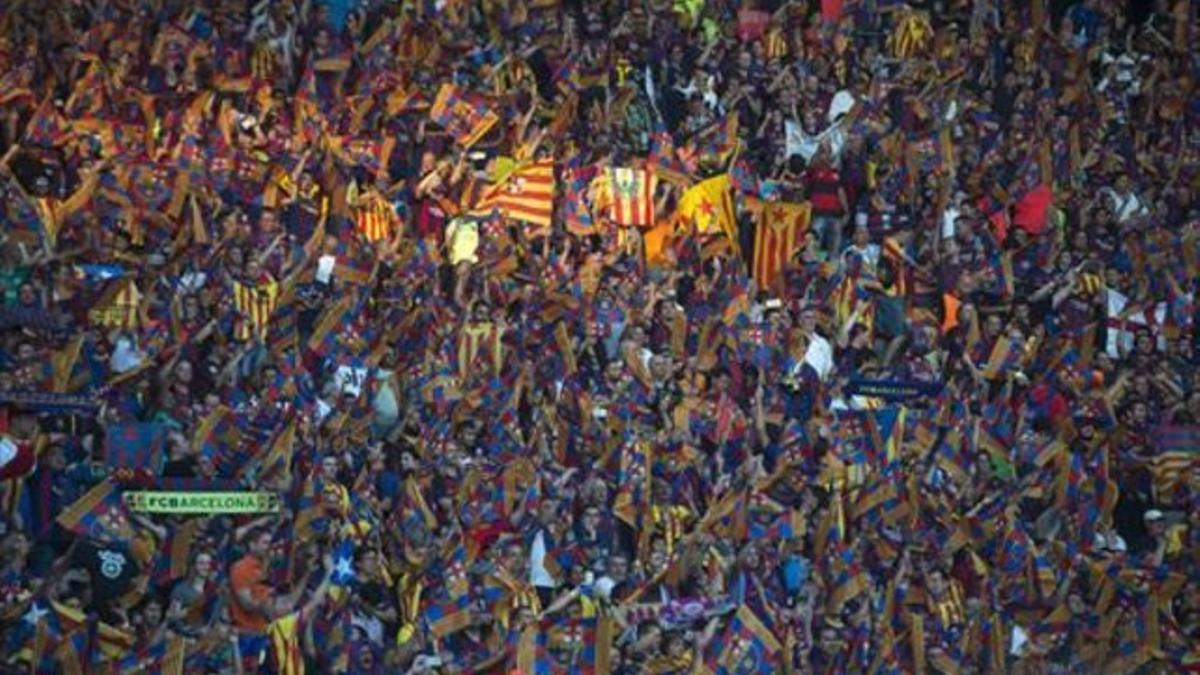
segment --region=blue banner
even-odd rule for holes
[[[936,396],[942,388],[942,382],[924,382],[912,380],[878,380],[857,378],[851,380],[846,388],[846,392],[850,395],[854,395],[880,398],[891,401],[899,401],[928,396]]]

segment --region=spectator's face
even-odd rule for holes
[[[1132,409],[1132,414],[1134,423],[1140,425],[1144,424],[1148,418],[1148,408],[1143,402],[1137,402]]]
[[[463,447],[470,449],[474,447],[478,439],[478,431],[474,425],[467,425],[463,427],[461,439]]]
[[[185,383],[190,383],[193,379],[194,374],[192,364],[188,361],[185,360],[178,363],[175,370],[176,379],[180,382]]]
[[[814,312],[810,311],[806,311],[801,315],[800,324],[801,330],[806,334],[814,332],[816,328],[816,317]]]
[[[1152,353],[1154,348],[1154,341],[1148,333],[1140,333],[1137,338],[1137,342],[1136,347],[1139,354],[1148,355]]]
[[[620,380],[623,368],[621,362],[617,361],[612,361],[607,364],[605,372],[606,378],[610,383],[614,384]]]
[[[510,544],[505,551],[505,566],[512,574],[519,574],[524,571],[526,559],[523,547],[519,544]]]
[[[589,507],[584,510],[583,519],[583,526],[589,531],[594,531],[598,529],[601,521],[601,515],[599,509],[595,507]]]
[[[31,284],[22,284],[19,289],[18,297],[21,304],[27,306],[35,305],[37,297],[34,288]]]
[[[853,237],[855,246],[864,247],[869,243],[869,233],[867,227],[864,225],[858,225],[855,229]]]
[[[360,558],[358,564],[363,576],[370,578],[376,574],[379,568],[378,563],[378,557],[374,550],[367,550]]]
[[[1001,331],[1003,326],[1001,320],[998,315],[994,314],[988,316],[985,322],[985,326],[986,332],[990,335],[998,335]]]
[[[327,477],[333,477],[337,475],[338,463],[336,457],[330,456],[325,456],[322,460],[322,474]]]
[[[148,629],[156,627],[161,623],[163,617],[162,606],[157,602],[151,602],[145,606],[143,614],[144,623]]]
[[[927,583],[931,596],[939,599],[945,596],[948,585],[945,575],[941,570],[935,569],[930,572],[927,576]]]
[[[552,500],[547,499],[542,501],[539,505],[538,510],[538,518],[543,525],[548,525],[557,521],[557,504]]]
[[[618,555],[613,555],[608,559],[607,572],[608,576],[618,583],[622,582],[628,576],[628,561],[624,556]]]
[[[251,540],[248,547],[251,554],[261,560],[266,560],[270,552],[272,541],[272,536],[268,533],[263,532],[257,535]]]
[[[203,579],[207,579],[212,575],[213,569],[213,557],[207,553],[199,553],[196,558],[194,564],[196,576]]]

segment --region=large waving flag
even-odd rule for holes
[[[809,227],[811,214],[810,204],[806,202],[797,204],[776,202],[764,204],[756,230],[754,254],[752,262],[752,274],[759,289],[769,289],[776,278],[785,267],[802,240]]]
[[[723,635],[710,643],[707,657],[697,672],[714,675],[747,675],[775,673],[780,670],[782,647],[778,639],[749,606],[743,604],[737,611]]]
[[[616,224],[623,225],[648,227],[654,224],[654,195],[656,183],[655,176],[647,171],[632,168],[612,167],[608,169],[612,195],[612,201],[610,207],[610,217]]]
[[[678,156],[673,140],[669,132],[659,123],[651,135],[650,140],[649,154],[647,160],[649,169],[658,177],[685,188],[693,182],[693,177],[689,168]]]
[[[460,544],[454,551],[446,563],[440,597],[432,600],[424,612],[424,619],[431,633],[437,638],[441,638],[464,629],[471,623],[471,598],[469,590],[466,549]]]
[[[698,232],[707,233],[715,229],[725,233],[735,251],[739,251],[736,215],[730,181],[728,174],[721,174],[698,183],[685,192],[679,203],[679,214],[685,221],[693,224]]]
[[[221,477],[238,476],[250,459],[248,450],[243,442],[241,425],[236,413],[225,406],[219,406],[205,417],[198,425],[193,437],[193,447],[215,464]]]
[[[738,148],[738,117],[736,112],[730,114],[719,124],[705,131],[689,145],[689,152],[699,159],[712,162],[718,165],[723,165]]]
[[[57,521],[60,526],[79,535],[102,541],[130,541],[134,533],[130,523],[126,507],[115,483],[107,479],[99,483],[58,515]]]
[[[599,172],[596,165],[583,166],[577,159],[573,158],[564,166],[563,177],[564,198],[563,203],[563,221],[567,230],[578,236],[586,236],[596,233],[596,225],[592,210],[592,199],[590,187]]]
[[[1144,310],[1135,310],[1128,307],[1129,301],[1128,297],[1113,289],[1106,289],[1107,322],[1106,351],[1112,358],[1119,358],[1122,350],[1128,352],[1133,351],[1134,331],[1139,328],[1153,330],[1166,320],[1167,307],[1165,302],[1156,303],[1149,314]]]
[[[140,324],[140,308],[143,298],[135,282],[127,278],[118,280],[108,287],[89,313],[89,317],[92,323],[102,326],[135,329]]]
[[[618,486],[613,511],[618,519],[635,528],[640,527],[643,514],[649,509],[652,457],[650,444],[627,441],[620,455],[620,468],[618,474]]]
[[[507,218],[524,221],[549,230],[553,216],[556,182],[554,172],[554,164],[552,160],[542,160],[525,165],[515,170],[503,180],[490,188],[481,200],[474,213],[484,215],[492,211],[498,211]]]
[[[133,470],[140,469],[154,472],[162,459],[167,437],[167,428],[165,424],[153,423],[126,423],[109,425],[105,440],[105,460],[108,467]]]
[[[482,97],[462,91],[454,85],[447,83],[442,86],[430,110],[430,118],[444,128],[451,137],[465,148],[471,147],[491,129],[499,120],[498,116],[488,108]]]
[[[33,113],[27,125],[23,142],[27,144],[51,147],[60,145],[66,141],[70,135],[70,126],[55,106],[51,98],[47,96]]]
[[[1147,467],[1152,474],[1155,496],[1160,501],[1167,501],[1180,487],[1187,488],[1190,481],[1193,488],[1197,483],[1197,468],[1200,468],[1200,426],[1193,425],[1183,426],[1161,426],[1154,429],[1150,436],[1157,453],[1149,460]]]
[[[256,283],[244,283],[237,280],[233,280],[233,296],[234,306],[242,320],[238,325],[236,338],[244,340],[256,337],[261,340],[266,340],[271,315],[275,308],[279,293],[278,283],[266,275]]]
[[[277,672],[283,675],[304,675],[305,668],[300,635],[302,627],[300,612],[294,612],[274,620],[268,627],[267,633],[272,647],[272,654]]]

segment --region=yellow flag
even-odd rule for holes
[[[707,233],[717,229],[725,233],[735,251],[740,255],[738,243],[737,224],[730,179],[726,173],[705,180],[689,188],[679,202],[679,213],[685,222],[691,222],[699,233]]]

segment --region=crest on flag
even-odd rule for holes
[[[723,635],[711,643],[708,657],[698,671],[712,675],[765,674],[777,672],[779,668],[779,657],[782,647],[775,636],[749,606],[741,605]]]
[[[648,227],[654,223],[654,205],[655,177],[647,171],[631,168],[613,167],[608,170],[612,195],[610,207],[610,217],[616,224],[633,226]]]
[[[462,91],[454,85],[447,83],[442,86],[430,110],[430,118],[445,129],[449,135],[465,148],[471,147],[487,133],[500,119],[495,112],[491,111],[481,97]]]

